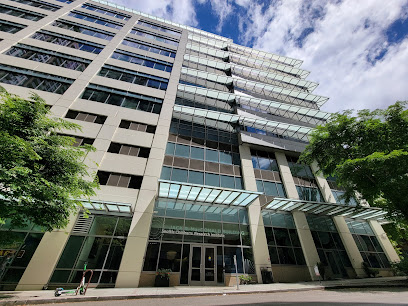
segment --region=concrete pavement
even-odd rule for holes
[[[0,305],[17,305],[36,304],[57,303],[87,301],[129,300],[130,299],[178,297],[205,296],[240,294],[268,293],[281,292],[321,290],[329,288],[368,287],[393,286],[407,286],[406,277],[384,277],[380,278],[356,279],[349,279],[319,282],[289,283],[258,284],[250,285],[241,285],[238,291],[236,287],[223,287],[219,286],[213,287],[204,287],[184,286],[161,288],[115,288],[103,289],[89,288],[85,296],[65,295],[55,298],[53,290],[29,291],[4,291],[0,292]]]

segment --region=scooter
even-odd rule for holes
[[[54,293],[55,297],[58,297],[64,294],[73,294],[77,295],[78,293],[81,295],[85,295],[93,275],[93,270],[87,269],[89,270],[86,269],[87,263],[86,264],[85,262],[83,275],[79,284],[77,288],[76,289],[66,290],[62,289],[64,288],[56,288]],[[88,281],[85,286],[85,279],[86,275],[89,271],[91,273]]]

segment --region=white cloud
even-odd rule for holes
[[[321,83],[314,93],[330,97],[323,109],[329,111],[338,111],[351,108],[357,109],[385,107],[398,100],[408,100],[408,65],[408,38],[396,45],[388,45],[384,32],[386,28],[405,13],[402,8],[407,1],[396,1],[385,2],[381,0],[361,1],[346,0],[340,3],[321,1],[306,2],[285,0],[267,8],[263,14],[260,10],[260,4],[254,4],[255,8],[250,11],[246,23],[249,29],[241,38],[244,42],[254,39],[254,47],[268,51],[287,55],[305,61],[301,68],[312,71],[308,79]],[[303,46],[299,47],[297,39],[305,29],[312,27],[314,31],[303,42]],[[373,65],[371,61],[385,48],[389,49],[384,57]],[[270,18],[269,22],[262,23]]]
[[[120,5],[159,17],[175,22],[186,25],[195,26],[199,25],[196,19],[196,14],[194,4],[194,0],[159,0],[161,1],[153,0],[133,1],[131,0],[115,0],[114,2]]]

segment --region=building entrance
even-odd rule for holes
[[[217,285],[217,279],[216,250],[216,246],[198,245],[191,245],[190,254],[189,280],[189,285],[194,285],[200,286],[207,285]]]

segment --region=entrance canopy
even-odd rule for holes
[[[244,207],[250,205],[254,200],[258,198],[261,193],[237,189],[229,189],[204,185],[200,185],[164,180],[159,180],[159,197],[200,202],[211,204],[220,204],[225,205],[240,206]]]
[[[108,213],[119,213],[132,215],[132,211],[131,204],[127,203],[110,202],[104,201],[100,201],[92,200],[88,201],[84,200],[81,200],[82,204],[86,209],[91,210]]]
[[[276,198],[262,207],[265,209],[290,212],[294,210],[315,214],[330,216],[342,216],[353,219],[372,220],[376,220],[382,223],[386,223],[387,221],[384,217],[387,213],[379,208],[373,207],[352,206],[341,204],[309,201],[280,198]]]

